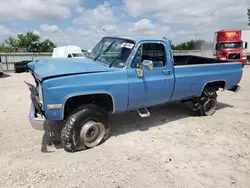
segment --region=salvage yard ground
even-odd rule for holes
[[[0,78],[0,187],[6,188],[11,187],[75,187],[98,188],[103,187],[118,188],[177,187],[216,187],[220,188],[231,187],[250,187],[250,67],[246,65],[241,83],[242,89],[237,94],[228,91],[218,92],[218,111],[212,117],[192,117],[187,105],[175,103],[150,109],[151,117],[143,119],[133,112],[112,116],[112,137],[98,147],[81,152],[73,153],[67,153],[62,149],[49,146],[47,153],[41,151],[42,145],[43,132],[32,130],[28,120],[28,116],[30,101],[28,89],[23,80],[33,82],[32,76],[28,73],[15,74],[13,73]]]

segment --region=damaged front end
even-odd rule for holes
[[[30,91],[30,95],[31,103],[29,116],[29,120],[31,124],[32,127],[37,130],[44,130],[44,127],[45,115],[43,107],[43,100],[42,87],[41,83],[37,80],[33,74],[32,74],[36,82],[36,87],[31,84],[27,82],[25,82],[28,86]]]

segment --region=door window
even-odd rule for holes
[[[148,43],[141,45],[141,46],[138,50],[132,63],[132,68],[139,68],[140,63],[144,61],[142,60],[150,60],[153,62],[153,66],[156,67],[161,67],[165,66],[166,62],[166,59],[165,48],[163,44],[155,43]]]

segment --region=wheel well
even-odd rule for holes
[[[66,100],[64,108],[64,114],[63,118],[66,119],[70,113],[79,107],[85,104],[95,104],[101,107],[104,107],[107,112],[113,112],[114,109],[113,104],[113,100],[110,94],[91,94],[90,95],[86,95],[74,96]]]
[[[203,89],[207,87],[213,87],[217,90],[216,91],[220,89],[218,88],[220,88],[224,89],[226,85],[226,82],[224,81],[213,81],[215,82],[210,82],[205,85]]]

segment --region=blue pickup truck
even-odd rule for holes
[[[29,70],[34,78],[35,86],[27,82],[31,95],[31,106],[29,115],[29,119],[33,128],[40,130],[44,130],[44,123],[50,120],[60,121],[64,122],[60,132],[61,142],[65,150],[72,152],[94,147],[106,140],[110,134],[110,114],[121,113],[127,111],[137,111],[141,117],[148,117],[150,114],[148,107],[159,105],[169,102],[176,101],[189,101],[193,103],[192,110],[198,115],[203,116],[209,116],[214,114],[216,110],[217,96],[216,92],[220,89],[236,92],[240,89],[239,83],[241,79],[243,70],[240,62],[231,62],[198,56],[184,55],[173,55],[169,40],[162,38],[103,37],[86,57],[82,59],[58,59],[54,58],[37,60],[28,64]]]

